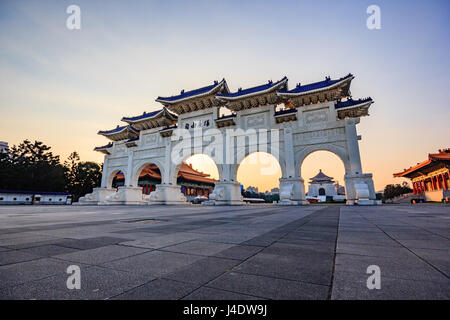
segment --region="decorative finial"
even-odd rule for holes
[[[180,93],[180,94],[184,94],[185,90],[183,88]]]
[[[238,92],[241,92],[242,91],[242,87],[240,87],[239,89],[238,87]]]
[[[216,84],[217,86],[218,82],[217,79],[216,81],[215,79],[214,84]]]
[[[296,86],[298,89],[301,85],[300,81],[299,84],[298,82]]]
[[[274,82],[272,80],[268,80],[268,84],[272,84]]]

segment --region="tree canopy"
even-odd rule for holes
[[[411,193],[413,190],[408,186],[407,182],[403,181],[402,185],[398,184],[387,184],[384,190],[384,198],[387,199],[392,199],[399,196],[404,194]]]
[[[63,191],[70,192],[75,200],[87,193],[90,193],[94,187],[99,186],[101,179],[101,165],[94,162],[81,162],[77,152],[72,152],[68,159],[63,163],[60,162],[60,157],[54,154],[50,151],[50,147],[39,141],[32,142],[28,140],[24,140],[23,142],[10,148],[7,153],[0,153],[0,189],[32,191]]]

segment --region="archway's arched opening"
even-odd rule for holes
[[[237,170],[236,178],[241,184],[244,198],[262,198],[267,202],[279,201],[279,180],[282,176],[282,172],[281,167],[278,161],[272,154],[264,152],[255,152],[246,156],[239,164]]]
[[[142,188],[142,194],[148,195],[152,192],[156,190],[156,185],[161,184],[162,178],[160,169],[157,164],[153,163],[149,163],[144,165],[138,170],[137,175],[134,179],[137,179],[136,185]]]
[[[345,202],[345,183],[344,179],[345,173],[345,168],[342,159],[331,151],[319,150],[308,154],[302,163],[300,169],[301,175],[304,180],[307,200],[317,199],[321,202],[329,201],[340,202]]]
[[[195,202],[200,202],[209,199],[209,195],[214,189],[215,183],[220,177],[219,171],[217,166],[213,159],[207,155],[203,154],[195,154],[185,159],[182,164],[177,167],[177,185],[179,185],[181,191],[185,196],[188,202],[194,201]]]
[[[125,185],[125,175],[123,172],[123,171],[118,170],[114,172],[111,175],[109,180],[110,180],[109,186],[112,188],[118,189],[117,188]]]

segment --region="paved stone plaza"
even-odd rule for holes
[[[251,206],[229,207],[191,206],[0,206],[0,299],[450,299],[450,226],[450,206],[434,205],[357,207],[312,205],[299,207]],[[68,290],[66,284],[69,275],[65,272],[69,265],[78,265],[81,269],[81,290]],[[381,271],[381,289],[369,290],[365,284],[369,276],[366,272],[368,265],[378,265]]]

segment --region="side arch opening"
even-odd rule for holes
[[[210,195],[214,189],[216,183],[220,178],[221,172],[218,166],[211,157],[205,154],[194,154],[187,157],[182,163],[175,167],[173,174],[172,181],[179,185],[181,193],[185,196],[188,202],[199,203],[208,200]]]

